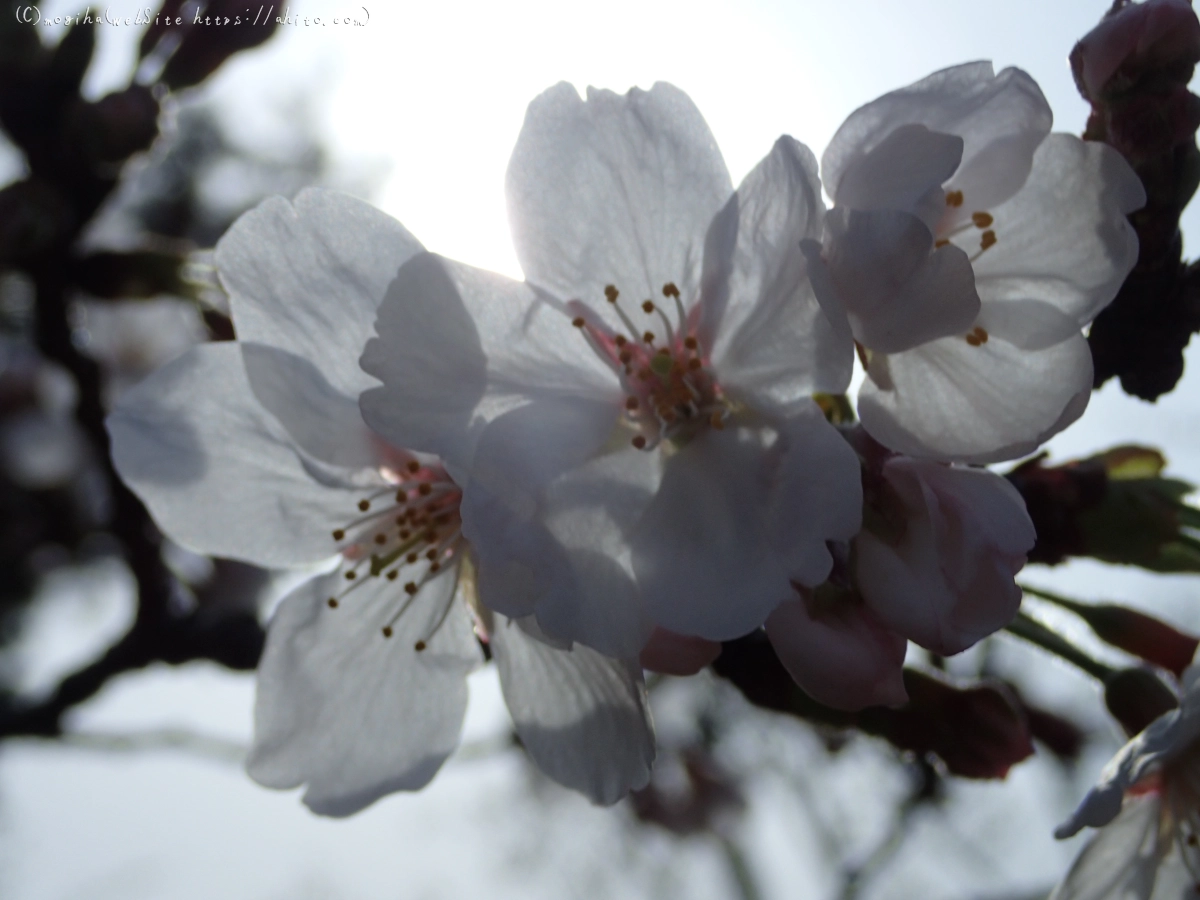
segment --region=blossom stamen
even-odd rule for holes
[[[356,504],[364,513],[331,533],[343,557],[342,576],[348,584],[339,595],[328,599],[326,605],[333,610],[339,609],[352,592],[376,578],[384,577],[388,582],[398,582],[402,574],[408,574],[402,588],[402,600],[388,617],[381,629],[385,638],[391,636],[395,623],[407,610],[424,585],[451,563],[463,546],[458,520],[458,508],[462,493],[439,465],[423,466],[415,459],[404,466],[406,478],[398,481],[391,470],[381,470],[380,475],[392,482]],[[382,530],[377,522],[390,520],[391,528]],[[390,502],[373,505],[378,498],[387,496]]]
[[[606,300],[615,307],[629,331],[628,335],[612,331],[588,313],[588,307],[579,300],[568,305],[574,312],[572,324],[580,328],[594,352],[616,372],[625,395],[622,412],[625,421],[635,432],[630,443],[637,449],[652,450],[664,441],[686,441],[705,428],[723,426],[729,410],[704,356],[698,337],[692,332],[679,289],[673,282],[666,282],[661,292],[674,303],[677,321],[652,299],[643,300],[640,307],[646,315],[657,315],[662,324],[662,332],[634,329],[617,302],[619,291],[610,284],[605,291]]]

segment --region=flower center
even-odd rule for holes
[[[457,566],[464,549],[459,511],[461,491],[439,464],[422,465],[416,458],[408,458],[399,469],[381,468],[380,473],[388,485],[358,501],[359,516],[331,533],[342,559],[339,570],[347,585],[338,596],[327,599],[329,609],[338,609],[361,586],[378,577],[403,586],[397,593],[397,606],[380,627],[383,638],[391,638],[396,621],[404,614],[424,586],[442,571]],[[414,644],[415,651],[422,652],[447,618],[456,593],[452,590],[427,633]]]
[[[613,284],[605,287],[605,298],[629,333],[611,330],[588,305],[574,300],[568,306],[576,314],[572,324],[580,329],[592,350],[615,372],[626,395],[623,416],[626,423],[635,433],[630,441],[635,448],[652,450],[665,440],[681,445],[708,427],[722,429],[731,409],[716,381],[705,349],[697,336],[697,316],[686,314],[677,285],[669,282],[662,287],[663,297],[673,302],[674,319],[650,298],[640,303],[643,314],[650,319],[650,327],[639,329],[619,302],[619,291]]]

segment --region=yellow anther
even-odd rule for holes
[[[977,326],[964,336],[966,341],[970,346],[979,347],[988,341],[989,335],[987,331],[981,327]]]
[[[954,190],[946,193],[946,202],[947,206],[955,208],[960,207],[963,203],[964,199],[962,190]]]
[[[980,247],[981,251],[986,250],[997,243],[997,238],[995,232],[992,230],[986,230],[981,236]]]
[[[982,229],[989,228],[994,222],[993,216],[986,212],[978,211],[971,214],[971,220],[976,227]]]

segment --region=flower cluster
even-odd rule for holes
[[[231,298],[237,343],[196,348],[125,395],[110,421],[116,464],[168,534],[192,549],[272,566],[329,565],[284,601],[272,620],[260,674],[251,775],[271,787],[307,786],[306,802],[319,813],[348,814],[390,791],[423,786],[454,747],[466,702],[465,676],[489,649],[522,744],[548,775],[604,804],[645,783],[654,751],[641,666],[685,674],[710,662],[725,642],[763,628],[796,683],[821,703],[846,708],[905,702],[902,667],[909,639],[941,655],[959,652],[1008,622],[1021,599],[1014,579],[1035,539],[1022,499],[1004,479],[976,464],[1021,456],[1080,416],[1091,390],[1091,360],[1081,330],[1113,297],[1135,260],[1138,244],[1124,216],[1144,202],[1141,184],[1113,149],[1051,132],[1047,102],[1027,74],[976,62],[941,72],[856,110],[836,134],[820,165],[804,145],[784,135],[735,190],[707,124],[685,94],[666,83],[621,95],[558,84],[532,102],[507,173],[513,236],[526,280],[516,281],[426,252],[398,223],[350,198],[318,190],[264,204],[241,219],[218,245],[217,264]],[[857,355],[866,372],[855,425],[843,413]]]

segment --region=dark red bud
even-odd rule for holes
[[[1110,676],[1105,683],[1105,701],[1109,710],[1130,737],[1139,733],[1157,718],[1178,706],[1178,700],[1169,687],[1152,671],[1142,668],[1131,668],[1119,671]]]

